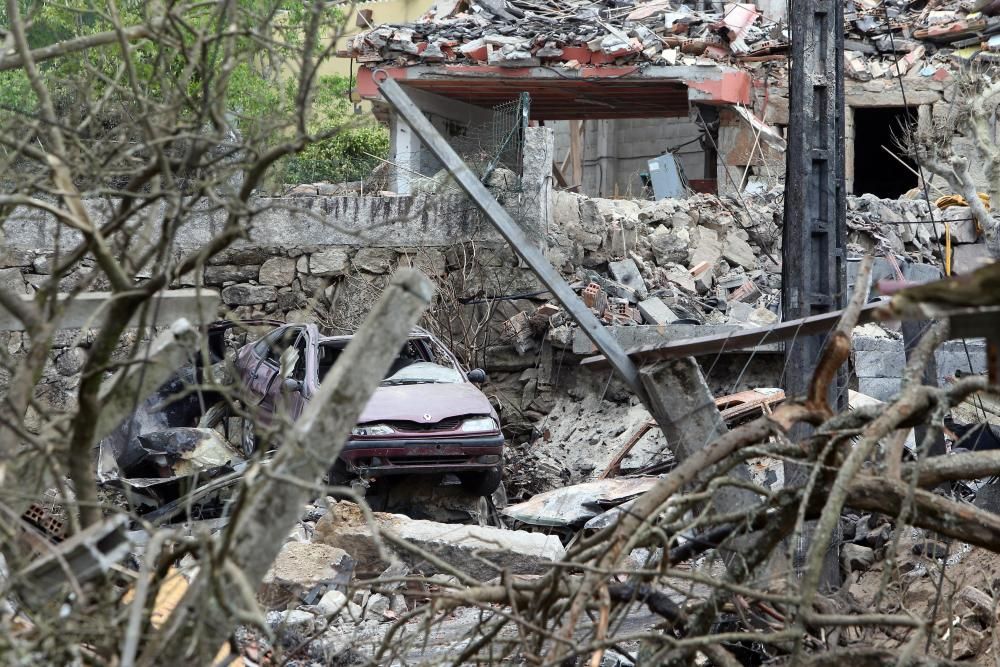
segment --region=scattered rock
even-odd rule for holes
[[[668,324],[677,320],[677,316],[659,297],[653,297],[639,302],[638,307],[646,323],[651,324]]]
[[[841,561],[843,569],[847,572],[862,571],[868,570],[875,563],[875,553],[873,549],[861,545],[848,543],[843,545],[841,549]]]
[[[738,238],[735,234],[731,232],[726,237],[723,247],[722,256],[732,264],[737,264],[747,269],[753,269],[757,267],[757,258],[755,252],[745,240]]]
[[[259,273],[258,267],[254,265],[222,265],[216,266],[210,265],[205,267],[204,274],[204,280],[206,285],[220,285],[231,282],[245,282],[253,280],[257,280]]]
[[[342,549],[318,542],[306,543],[292,541],[284,545],[262,582],[258,595],[262,604],[271,609],[284,607],[293,600],[302,600],[306,593],[318,586],[346,585],[350,580],[354,567],[354,559]]]

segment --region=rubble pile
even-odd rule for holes
[[[666,199],[654,202],[589,198],[560,191],[554,195],[554,217],[557,223],[549,235],[550,257],[573,281],[580,296],[602,322],[613,327],[680,325],[706,325],[754,328],[777,322],[780,305],[780,223],[784,208],[779,190],[759,195],[748,195],[739,203],[703,193],[686,199]],[[877,268],[875,278],[902,277],[903,272],[921,272],[925,280],[937,275],[945,232],[943,222],[950,221],[950,236],[957,255],[962,255],[961,244],[972,244],[982,251],[967,208],[957,207],[929,212],[926,202],[915,200],[883,200],[869,195],[848,198],[849,241],[855,249],[893,257]],[[543,336],[552,346],[583,354],[592,348],[575,332],[575,325],[556,304],[546,303],[532,311],[519,312],[504,323],[506,338],[522,354],[536,348],[536,339]],[[725,332],[712,329],[701,334]]]
[[[1000,63],[1000,4],[991,0],[975,0],[967,2],[908,3],[903,0],[880,2],[873,0],[854,0],[845,4],[845,74],[854,80],[863,81],[885,77],[926,77],[942,82],[951,79],[951,71],[974,60],[985,63]],[[911,9],[914,4],[920,9]]]
[[[514,67],[555,65],[570,69],[611,64],[695,65],[721,61],[755,67],[764,62],[784,61],[790,43],[787,21],[768,16],[753,3],[718,3],[716,11],[693,10],[686,4],[658,0],[615,2],[539,2],[531,0],[442,0],[412,24],[381,24],[352,38],[344,55],[369,64],[413,65],[424,63],[483,64]],[[845,72],[859,82],[882,77],[918,76],[947,81],[952,68],[976,58],[985,62],[1000,62],[1000,4],[992,0],[940,3],[914,3],[903,0],[846,0],[845,5]]]
[[[690,7],[657,0],[645,3],[583,2],[540,3],[527,0],[442,0],[414,23],[403,25],[381,25],[353,37],[347,54],[363,63],[417,64],[427,62],[460,62],[519,67],[555,63],[570,69],[586,65],[638,63],[669,65],[698,63],[700,58],[758,57],[787,49],[787,32],[781,24],[766,20],[753,4],[727,3],[722,11],[693,11]]]

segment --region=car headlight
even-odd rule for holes
[[[381,436],[395,433],[394,429],[387,425],[383,424],[368,424],[364,425],[358,425],[352,429],[352,435],[359,436]]]
[[[495,431],[497,428],[496,422],[490,417],[478,417],[464,420],[461,427],[461,432],[482,432]]]

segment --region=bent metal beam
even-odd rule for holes
[[[636,366],[596,317],[559,274],[541,252],[427,119],[398,83],[383,73],[375,72],[376,81],[381,73],[384,78],[378,82],[380,93],[424,144],[445,167],[455,180],[481,210],[512,248],[530,267],[634,392],[648,405],[647,395]]]

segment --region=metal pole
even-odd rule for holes
[[[638,369],[619,344],[552,266],[511,217],[428,120],[399,85],[391,78],[386,76],[379,84],[380,93],[409,126],[413,132],[446,168],[455,180],[481,210],[518,255],[520,255],[634,392],[649,406],[648,397],[639,377]]]

